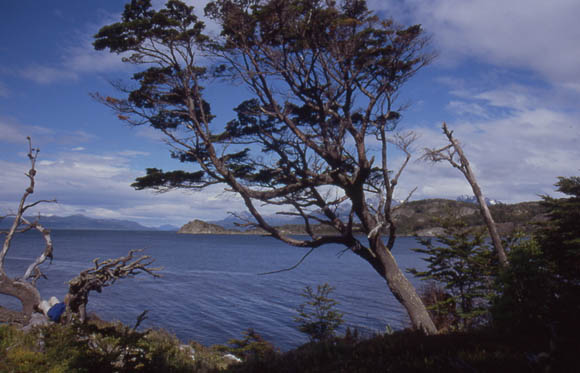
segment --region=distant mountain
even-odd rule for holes
[[[157,229],[155,230],[168,231],[177,231],[181,228],[180,227],[166,224],[164,225],[162,225],[154,229]]]
[[[133,221],[112,219],[98,219],[87,217],[83,215],[73,215],[64,217],[56,216],[40,216],[39,218],[35,216],[28,216],[26,219],[32,221],[38,219],[43,226],[49,229],[61,229],[84,230],[131,230],[135,231],[156,230],[158,229],[147,227]],[[5,229],[9,228],[13,221],[13,220],[8,217],[0,221],[0,229]]]
[[[236,214],[242,218],[230,215],[224,219],[215,221],[208,221],[208,223],[221,226],[226,229],[233,229],[244,230],[246,229],[236,224],[244,224],[243,218],[247,218],[248,220],[253,221],[254,220],[249,212],[244,212]],[[264,218],[271,224],[275,226],[290,224],[301,224],[303,221],[303,219],[299,217],[284,215],[274,214],[272,215],[265,215]]]
[[[477,204],[478,203],[477,198],[473,195],[464,195],[457,197],[457,201]],[[488,199],[490,198],[485,197],[485,201],[487,205],[491,206],[492,205],[500,204],[501,202],[497,200],[493,199]]]

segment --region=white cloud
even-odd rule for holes
[[[243,204],[239,198],[224,192],[222,186],[213,186],[201,192],[178,191],[160,194],[149,191],[136,191],[130,185],[143,172],[132,169],[130,165],[130,158],[142,152],[125,151],[112,154],[63,153],[48,159],[38,159],[37,168],[36,189],[33,197],[39,199],[57,199],[58,204],[42,204],[35,209],[35,213],[62,215],[82,214],[93,217],[97,217],[133,220],[151,226],[163,224],[181,225],[195,218],[208,219],[222,219],[228,211],[239,211],[244,209]],[[0,167],[3,171],[3,176],[0,180],[0,212],[14,211],[18,200],[29,182],[23,173],[30,167],[22,158],[23,162],[12,162],[0,160]],[[45,152],[40,156],[48,156]]]
[[[136,130],[136,136],[141,137],[158,142],[165,142],[166,138],[164,134],[160,131],[147,125],[142,125],[135,128]]]
[[[577,26],[577,17],[580,12],[580,2],[576,0],[556,0],[552,1],[534,0],[435,0],[426,2],[419,0],[408,0],[403,4],[398,1],[395,8],[392,2],[372,2],[376,9],[383,9],[387,11],[403,7],[413,22],[421,23],[429,33],[433,34],[436,45],[441,51],[440,59],[446,62],[453,62],[464,57],[473,57],[478,60],[502,66],[529,69],[538,73],[554,82],[567,82],[580,83],[580,49],[577,44],[580,39],[580,30]]]
[[[103,51],[95,51],[92,45],[92,40],[81,40],[78,45],[72,46],[66,49],[64,60],[64,68],[69,69],[77,73],[99,73],[115,71],[127,70],[126,64],[121,61],[121,56],[116,54]]]
[[[489,111],[481,105],[477,103],[471,102],[472,103],[461,101],[454,101],[449,102],[447,106],[448,109],[460,115],[470,115],[478,117],[487,118],[490,116]]]
[[[26,137],[27,135],[23,132],[21,127],[16,125],[10,121],[5,118],[0,118],[0,142],[13,143],[21,143],[26,142]]]
[[[17,144],[26,142],[27,136],[33,136],[36,140],[40,139],[44,141],[54,136],[55,132],[49,128],[43,126],[31,125],[25,125],[10,117],[6,117],[0,116],[0,142]]]
[[[84,147],[80,146],[78,147],[73,148],[70,150],[75,151],[84,151],[85,149]]]
[[[576,113],[559,111],[537,104],[541,101],[532,95],[516,95],[509,87],[502,91],[498,89],[475,94],[471,97],[480,103],[484,109],[500,106],[510,109],[501,116],[466,120],[456,120],[448,124],[462,144],[486,196],[506,202],[516,202],[538,199],[538,194],[554,194],[553,184],[558,176],[578,175],[580,160],[580,120]],[[460,194],[471,193],[467,183],[459,172],[447,164],[428,165],[421,163],[413,163],[403,178],[407,182],[401,183],[420,186],[416,198],[447,197],[454,198]],[[435,124],[432,128],[419,128],[421,147],[437,148],[446,145],[444,136]]]
[[[40,84],[48,84],[56,82],[67,81],[74,81],[78,80],[78,75],[76,72],[65,69],[54,67],[39,65],[32,65],[18,70],[19,74],[25,78],[33,81]]]
[[[23,124],[13,118],[0,116],[0,143],[25,143],[27,136],[30,136],[35,144],[44,144],[48,143],[65,144],[71,144],[86,143],[98,137],[83,130],[65,131],[67,130],[56,130],[43,125],[37,125]]]
[[[129,150],[125,150],[117,153],[119,156],[130,157],[135,157],[146,156],[150,155],[150,153],[141,151]]]

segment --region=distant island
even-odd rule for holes
[[[415,235],[427,237],[441,233],[442,229],[439,225],[439,219],[452,214],[459,216],[470,226],[477,226],[483,224],[479,211],[479,207],[475,204],[467,201],[458,201],[442,199],[428,199],[426,200],[413,201],[399,207],[394,213],[398,226],[398,233],[402,236],[411,236]],[[545,219],[539,202],[523,202],[515,204],[508,204],[496,203],[490,204],[490,209],[501,232],[506,233],[516,229],[523,229],[531,223],[541,221]],[[232,217],[218,222],[207,222],[197,219],[191,221],[180,228],[178,233],[185,234],[264,235],[269,234],[261,228],[241,229],[233,228]],[[273,217],[278,224],[273,224],[285,233],[298,235],[306,234],[304,225],[296,218],[286,220],[286,225],[277,217]],[[337,233],[331,227],[323,225],[314,225],[313,230],[319,234],[330,234]]]
[[[139,231],[176,231],[180,228],[169,225],[163,225],[159,227],[148,227],[132,221],[127,220],[109,219],[102,219],[92,218],[78,214],[64,217],[39,215],[41,216],[29,216],[26,218],[30,221],[38,220],[40,224],[49,229],[91,230],[116,230]],[[0,221],[0,229],[4,230],[9,229],[13,221],[9,216]]]

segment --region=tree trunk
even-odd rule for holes
[[[415,288],[400,269],[393,255],[386,247],[381,239],[376,239],[371,242],[375,247],[374,249],[368,249],[362,248],[354,252],[370,263],[380,276],[386,280],[387,285],[391,292],[399,302],[406,310],[412,324],[415,329],[423,331],[427,335],[437,334],[437,329],[423,302],[417,293]]]
[[[508,259],[495,223],[487,205],[485,198],[478,184],[474,173],[467,158],[464,153],[462,148],[456,139],[451,136],[451,134],[444,124],[444,130],[446,134],[449,133],[448,138],[459,156],[462,168],[460,169],[469,183],[475,196],[477,198],[481,214],[484,219],[486,225],[494,246],[496,250],[500,264],[504,268],[508,266]]]
[[[453,154],[446,156],[442,156],[443,149],[431,153],[439,153],[438,157],[435,157],[434,159],[439,160],[445,159],[461,171],[469,183],[475,196],[477,198],[481,214],[484,220],[497,253],[500,264],[504,268],[509,265],[508,259],[496,226],[488,207],[483,194],[478,184],[474,173],[471,168],[470,163],[457,139],[453,138],[453,131],[449,130],[445,122],[444,121],[442,128],[451,145],[459,157],[460,164],[457,164],[453,159]],[[433,154],[430,156],[433,159]]]
[[[497,230],[497,227],[495,222],[488,207],[484,197],[475,180],[471,181],[470,179],[470,183],[472,186],[473,191],[477,198],[479,203],[481,215],[482,215],[485,221],[494,246],[496,250],[499,260],[500,264],[504,267],[508,267],[508,259],[499,234]]]
[[[392,293],[405,308],[411,320],[413,327],[424,332],[425,334],[430,335],[437,334],[437,329],[430,316],[424,304],[417,293],[416,289],[402,272],[391,252],[379,241],[379,247],[375,252],[379,253],[379,259],[384,271],[382,275],[386,281],[388,286]]]
[[[0,293],[3,294],[15,297],[20,300],[22,307],[22,312],[29,318],[34,310],[35,306],[39,304],[41,300],[40,294],[36,288],[36,287],[29,283],[24,281],[14,280],[10,278],[4,273],[0,273]]]

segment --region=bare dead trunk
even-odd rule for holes
[[[479,205],[481,214],[483,217],[486,224],[494,246],[497,252],[500,264],[504,267],[508,267],[508,260],[495,222],[488,207],[484,197],[479,188],[474,178],[473,180],[468,179],[472,187],[473,191],[477,198]]]
[[[39,304],[41,300],[40,294],[34,285],[24,281],[14,280],[10,278],[3,273],[0,273],[0,293],[3,294],[15,297],[20,300],[22,307],[22,312],[29,318],[34,310],[35,306]]]
[[[40,225],[37,221],[31,222],[24,217],[24,213],[30,208],[45,202],[56,202],[54,201],[40,200],[26,205],[27,198],[34,193],[36,171],[35,167],[39,149],[32,147],[31,137],[27,137],[29,146],[28,157],[31,165],[29,171],[25,174],[29,180],[29,184],[22,196],[16,213],[10,229],[5,232],[6,236],[2,245],[0,252],[0,294],[3,294],[15,297],[20,300],[22,307],[22,311],[28,319],[41,300],[40,294],[36,287],[36,280],[43,276],[39,266],[49,258],[52,260],[52,242],[49,230]],[[17,233],[26,231],[31,229],[35,229],[41,232],[46,243],[45,250],[30,264],[22,277],[18,278],[11,278],[6,274],[5,267],[5,259],[11,247],[12,240]]]
[[[403,306],[406,310],[410,318],[414,328],[422,331],[428,335],[437,334],[437,329],[430,316],[424,304],[417,293],[415,288],[403,273],[399,267],[392,253],[379,241],[379,247],[375,252],[379,253],[379,260],[384,269],[383,275],[391,292]]]
[[[130,250],[128,254],[119,258],[109,259],[100,262],[99,258],[93,259],[94,267],[83,271],[77,276],[69,281],[69,289],[64,301],[66,305],[67,322],[72,321],[73,317],[77,317],[82,324],[86,321],[86,306],[88,302],[89,293],[93,291],[100,293],[104,288],[114,284],[117,280],[125,278],[130,278],[140,273],[144,272],[149,274],[154,277],[161,277],[156,272],[162,268],[155,268],[150,265],[155,261],[150,256],[146,255],[137,256],[134,254],[142,252],[141,248],[136,250]]]
[[[483,194],[477,182],[475,175],[465,154],[458,140],[453,137],[453,131],[449,130],[445,122],[442,126],[443,131],[449,142],[448,146],[438,149],[425,149],[425,153],[422,158],[435,162],[446,161],[461,172],[469,183],[480,207],[480,212],[483,217],[497,254],[501,266],[505,268],[509,265],[508,259],[495,223],[487,205]]]
[[[495,223],[487,205],[485,198],[478,184],[474,173],[467,158],[464,153],[462,148],[457,140],[452,136],[452,132],[449,131],[444,122],[443,127],[444,131],[459,157],[461,166],[460,169],[469,183],[475,196],[477,198],[481,213],[487,227],[498,256],[499,261],[502,267],[508,267],[508,259],[505,251]]]

